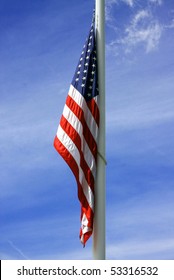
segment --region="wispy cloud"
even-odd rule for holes
[[[167,76],[167,72],[165,78],[161,78],[161,82],[160,87],[155,77],[150,81],[150,77],[149,79],[151,90],[147,89],[149,85],[146,86],[146,81],[140,84],[144,87],[145,93],[143,94],[136,90],[132,93],[134,85],[129,84],[129,89],[123,88],[124,92],[125,89],[126,99],[123,92],[121,99],[116,101],[118,105],[117,108],[109,106],[111,107],[107,114],[107,123],[108,131],[114,131],[118,128],[143,128],[147,127],[151,128],[157,125],[162,124],[173,122],[174,118],[173,106],[174,98],[172,92],[172,75]],[[112,101],[114,105],[114,99]],[[166,93],[164,96],[164,92]]]
[[[125,2],[127,4],[131,7],[133,7],[133,6],[136,1],[134,0],[123,0],[123,2]]]
[[[173,29],[174,27],[174,18],[166,25],[165,26],[166,29]]]
[[[148,10],[139,10],[133,17],[131,21],[127,27],[125,29],[123,36],[115,41],[112,41],[112,42],[109,47],[121,47],[123,48],[125,53],[128,53],[132,51],[132,49],[140,45],[144,46],[146,53],[148,53],[154,50],[158,47],[162,33],[163,29],[162,25],[153,16]]]
[[[24,94],[18,94],[16,89],[13,90],[13,97],[6,100],[2,100],[0,107],[0,139],[1,157],[2,167],[7,169],[18,164],[19,168],[23,169],[27,168],[32,169],[37,167],[47,166],[53,163],[53,161],[47,161],[53,150],[53,142],[64,101],[64,96],[62,95],[61,101],[58,102],[59,95],[61,91],[61,87],[53,81],[47,81],[47,83],[42,82],[40,86],[33,84],[27,89],[24,88],[20,91]],[[57,97],[57,102],[58,106],[55,106],[54,97],[54,93]],[[34,95],[32,91],[36,92]]]
[[[158,13],[162,8],[164,4],[162,0],[148,0],[141,3],[138,1],[129,1],[125,0],[119,1],[108,1],[106,7],[106,19],[109,27],[112,28],[116,35],[116,39],[107,44],[107,49],[110,53],[111,50],[116,56],[121,53],[126,55],[130,53],[138,47],[144,49],[147,54],[158,49],[159,44],[162,37],[168,29],[174,28],[174,19],[170,19],[172,11],[167,15],[165,17],[161,17],[160,13]],[[130,13],[127,8],[127,15],[125,18],[124,24],[119,19],[119,13],[118,15],[115,13],[116,9],[119,11],[121,3],[125,3],[130,9]]]
[[[122,242],[117,245],[112,244],[108,246],[107,250],[108,254],[108,258],[113,259],[148,259],[166,259],[166,255],[168,260],[170,255],[173,260],[174,240],[173,238],[169,239],[164,239],[150,241],[148,240],[138,240]]]
[[[118,4],[123,3],[132,8],[135,5],[136,1],[134,0],[106,0],[106,4],[105,13],[106,17],[106,21],[109,25],[113,20],[112,11],[113,6],[116,5],[120,5]]]
[[[134,17],[129,27],[126,28],[125,33],[125,37],[121,39],[119,43],[120,43],[125,46],[125,48],[126,52],[130,52],[132,48],[138,45],[139,44],[144,44],[145,48],[145,49],[147,53],[157,48],[162,32],[162,27],[157,21],[152,18],[148,11],[144,10],[140,10]]]
[[[173,199],[174,193],[173,191],[167,192],[171,188],[167,186],[167,181],[165,187],[158,181],[156,188],[154,184],[152,190],[142,194],[143,193],[136,194],[131,198],[123,200],[114,207],[114,212],[119,214],[108,217],[108,228],[110,240],[108,246],[108,258],[125,259],[137,259],[141,258],[148,259],[152,258],[161,259],[171,255],[174,249],[173,229],[171,225],[173,224],[174,216],[172,209],[173,209]]]
[[[38,259],[46,259],[53,260],[57,259],[66,260],[88,260],[92,259],[92,250],[91,246],[89,246],[85,248],[79,248],[79,251],[77,248],[76,250],[72,249],[67,250],[60,253],[61,252],[54,252],[53,254],[38,256]]]
[[[112,21],[111,11],[112,5],[117,3],[117,0],[108,0],[106,1],[105,12],[106,22],[108,22]]]
[[[149,0],[149,2],[157,5],[162,5],[163,4],[163,0]]]
[[[1,250],[0,255],[5,259],[72,259],[87,259],[92,257],[92,253],[90,244],[84,249],[79,240],[78,237],[79,224],[77,220],[77,215],[71,211],[71,215],[67,216],[67,218],[63,218],[59,215],[44,217],[34,218],[30,220],[22,220],[14,225],[10,224],[6,227],[3,228],[3,232],[1,232]],[[21,248],[25,248],[25,252],[21,249]],[[75,221],[72,223],[73,219]]]
[[[15,253],[16,251],[20,258],[21,256],[23,260],[24,259],[28,260],[28,257],[20,250],[22,249],[20,249],[15,245],[14,244],[11,240],[8,240],[8,244],[15,250]]]
[[[107,6],[111,6],[115,4],[118,4],[122,2],[130,6],[131,8],[134,4],[134,2],[135,4],[137,0],[106,0],[106,4]]]

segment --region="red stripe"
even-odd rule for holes
[[[97,158],[97,145],[95,140],[89,129],[87,124],[85,120],[84,113],[80,106],[69,96],[68,96],[66,100],[66,104],[69,108],[76,116],[80,121],[82,123],[83,129],[83,135],[93,155],[95,159],[96,162]]]
[[[99,109],[97,104],[94,99],[91,99],[91,100],[87,102],[87,105],[89,109],[90,110],[92,115],[93,115],[94,118],[96,123],[97,123],[97,124],[99,128]]]
[[[76,179],[78,187],[78,197],[81,204],[81,211],[82,211],[81,215],[82,217],[84,212],[86,216],[88,221],[88,225],[87,226],[91,228],[93,227],[93,212],[89,205],[83,192],[82,186],[81,185],[79,181],[79,169],[77,164],[75,160],[66,148],[59,140],[56,135],[54,142],[54,146],[55,148],[63,158],[69,166],[73,173]],[[85,244],[87,240],[88,240],[92,233],[92,231],[88,232],[84,235],[84,244]],[[80,230],[80,238],[82,235],[82,230]]]
[[[85,160],[82,150],[81,143],[81,139],[78,133],[77,132],[71,125],[63,115],[62,116],[60,122],[60,124],[61,126],[68,136],[69,136],[76,146],[80,154],[80,165],[82,169],[86,180],[88,184],[93,192],[94,194],[94,178],[92,173],[88,165]]]

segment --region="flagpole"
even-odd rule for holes
[[[106,163],[105,158],[105,0],[95,0],[95,12],[96,34],[97,54],[98,72],[99,94],[100,119],[99,136],[98,150],[97,165],[97,175],[95,189],[95,208],[94,221],[93,244],[93,258],[96,260],[105,260],[105,167]]]

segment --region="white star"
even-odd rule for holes
[[[84,87],[85,85],[86,84],[82,84],[81,87]]]

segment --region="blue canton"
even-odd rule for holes
[[[89,35],[83,48],[83,50],[77,66],[75,74],[72,81],[72,85],[82,94],[86,101],[90,101],[91,99],[99,94],[98,86],[97,63],[96,47],[94,23],[92,23]]]

